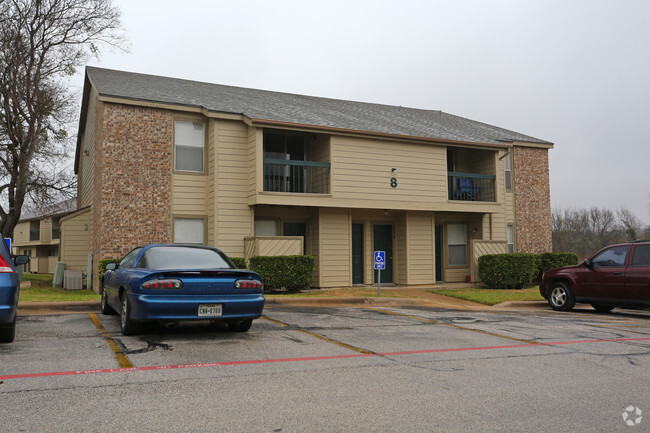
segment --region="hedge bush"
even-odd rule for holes
[[[230,257],[231,260],[235,265],[237,269],[248,269],[246,261],[244,258],[236,257]]]
[[[289,292],[293,292],[311,287],[312,278],[314,267],[314,256],[300,255],[294,256],[254,256],[250,258],[249,262],[251,270],[260,274],[263,279],[265,291],[275,290],[284,288]]]
[[[482,255],[478,260],[479,277],[486,287],[490,289],[520,289],[531,284],[537,276],[539,271],[541,260],[540,256],[535,254],[517,253],[510,253],[508,254],[502,254]]]
[[[101,259],[99,260],[98,269],[98,276],[100,283],[100,285],[103,281],[103,276],[105,272],[106,268],[106,265],[110,263],[118,263],[122,260],[120,259]]]
[[[574,253],[544,253],[540,255],[541,260],[539,273],[538,276],[540,280],[543,273],[551,269],[566,266],[576,265],[579,259],[578,255]]]

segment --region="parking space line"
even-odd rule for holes
[[[650,337],[642,337],[638,338],[619,338],[579,340],[517,344],[497,346],[480,346],[449,348],[431,349],[393,352],[363,353],[305,357],[248,360],[188,364],[164,365],[141,367],[106,369],[79,370],[51,372],[16,374],[0,376],[0,380],[69,376],[79,375],[152,371],[167,371],[175,369],[185,369],[265,364],[278,363],[306,362],[313,361],[353,359],[371,357],[389,357],[415,355],[473,351],[490,351],[506,349],[553,347],[567,345],[574,345],[604,343],[637,342],[645,342],[650,341]]]
[[[440,325],[473,332],[496,337],[510,340],[524,343],[533,345],[540,344],[536,342],[528,340],[523,339],[519,339],[485,331],[474,329],[452,324],[449,324],[437,321],[409,315],[389,311],[370,307],[363,307],[363,308],[384,313],[413,319],[429,323]]]
[[[370,351],[335,340],[316,333],[295,327],[283,322],[273,319],[271,319],[266,316],[262,316],[261,318],[284,327],[290,327],[295,330],[302,333],[306,334],[324,341],[335,344],[342,347],[359,353],[366,354],[373,354],[374,352]]]
[[[134,366],[122,351],[117,344],[113,339],[110,334],[105,328],[95,314],[89,313],[88,315],[99,331],[108,346],[113,353],[118,363],[121,368],[133,368]]]

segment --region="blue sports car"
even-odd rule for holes
[[[262,277],[253,271],[237,269],[230,259],[218,249],[205,246],[173,244],[151,244],[133,249],[118,263],[109,263],[103,276],[102,285],[101,310],[103,314],[120,314],[122,335],[133,335],[138,333],[143,322],[152,321],[208,320],[225,322],[231,331],[244,332],[249,330],[253,320],[261,317],[264,304]]]
[[[25,255],[19,255],[12,259],[10,252],[7,245],[4,240],[0,236],[0,339],[0,343],[8,343],[13,341],[15,337],[15,330],[17,307],[19,295],[20,283],[19,276],[15,267],[29,262],[29,257]]]

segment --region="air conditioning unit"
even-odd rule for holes
[[[66,290],[83,290],[83,273],[81,270],[77,271],[70,270],[66,270],[64,273],[64,281],[63,288]]]

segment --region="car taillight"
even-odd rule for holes
[[[181,281],[177,279],[162,279],[158,280],[150,280],[145,282],[141,284],[140,289],[181,289],[183,285]]]
[[[14,271],[10,265],[7,262],[4,257],[0,255],[0,273],[13,273]]]
[[[259,290],[263,288],[263,285],[261,281],[257,280],[248,280],[240,279],[235,282],[235,288],[238,289],[257,289]]]

